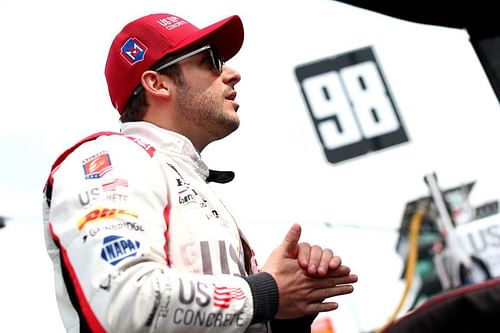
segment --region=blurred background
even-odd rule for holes
[[[370,332],[445,289],[500,276],[500,237],[498,207],[500,178],[497,146],[500,139],[500,111],[495,84],[495,64],[490,62],[496,43],[496,31],[475,31],[460,11],[456,21],[440,21],[441,17],[454,17],[450,7],[421,3],[418,17],[407,17],[405,12],[330,0],[287,1],[199,0],[94,1],[72,2],[57,0],[0,0],[0,26],[4,51],[0,55],[0,93],[2,98],[0,130],[1,167],[0,178],[0,296],[0,332],[64,332],[55,304],[52,268],[44,247],[41,212],[41,192],[53,161],[65,149],[84,136],[100,130],[118,130],[118,117],[109,100],[104,74],[104,64],[111,41],[125,23],[154,11],[175,14],[201,27],[233,14],[241,16],[245,29],[245,40],[240,53],[227,64],[241,72],[242,80],[237,86],[241,128],[225,139],[206,148],[201,155],[211,168],[236,171],[236,179],[227,185],[213,185],[250,239],[261,265],[292,223],[301,223],[303,230],[302,240],[333,249],[360,277],[353,294],[338,298],[339,310],[318,316],[315,333]],[[411,226],[420,225],[419,232],[410,233]],[[471,9],[468,18],[478,14]],[[416,251],[418,258],[407,256]]]

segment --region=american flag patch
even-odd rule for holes
[[[94,179],[103,177],[107,173],[113,169],[111,161],[108,153],[104,151],[86,159],[82,162],[85,176],[85,179]]]
[[[213,298],[214,302],[214,306],[216,306],[224,309],[229,308],[230,304],[233,299],[239,300],[246,299],[245,294],[241,288],[237,288],[219,287],[215,285]]]
[[[127,187],[128,187],[128,180],[123,179],[119,179],[117,178],[110,182],[108,182],[102,185],[103,190],[106,191],[114,191],[116,190],[118,186]]]

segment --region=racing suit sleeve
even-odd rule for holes
[[[148,156],[145,151],[123,136],[102,137],[82,145],[69,155],[51,175],[51,194],[44,215],[48,235],[47,246],[60,277],[55,279],[64,285],[56,286],[59,309],[74,309],[72,314],[63,320],[68,331],[79,326],[93,332],[168,332],[174,333],[245,332],[249,325],[274,318],[278,304],[278,292],[273,278],[265,272],[246,277],[223,274],[205,275],[169,266],[167,242],[169,236],[168,221],[169,203],[165,175],[158,163]],[[78,324],[69,321],[77,312]],[[61,311],[63,316],[71,311]]]

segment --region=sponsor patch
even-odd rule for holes
[[[103,151],[82,161],[85,177],[85,179],[95,179],[103,177],[107,173],[113,169],[112,164],[109,155],[106,151]]]
[[[188,23],[188,22],[175,16],[169,16],[156,21],[157,23],[166,29],[170,31],[175,29],[183,25]]]
[[[144,232],[144,227],[140,224],[136,222],[124,221],[119,221],[118,223],[114,223],[99,225],[89,229],[87,233],[83,237],[83,241],[85,242],[89,236],[93,237],[98,234],[101,230],[115,232],[119,230],[124,230],[136,232]]]
[[[85,227],[87,223],[93,222],[102,219],[106,219],[118,217],[123,216],[127,217],[138,218],[138,214],[134,212],[122,209],[112,208],[98,208],[93,210],[88,213],[82,218],[77,222],[78,229],[81,230]]]
[[[103,241],[101,253],[101,258],[112,265],[116,265],[123,260],[127,258],[136,256],[138,254],[140,247],[140,242],[136,240],[132,240],[121,236],[111,235],[104,238]]]
[[[132,37],[125,42],[121,48],[121,55],[132,65],[143,60],[146,52],[148,48],[136,38]]]
[[[245,299],[245,294],[241,288],[235,288],[221,287],[214,285],[215,289],[214,290],[213,300],[214,302],[214,306],[222,308],[229,308],[231,301],[234,299],[240,300]]]
[[[124,187],[128,187],[128,180],[122,179],[117,179],[119,178],[113,180],[113,181],[102,184],[103,190],[106,191],[114,191],[120,186]]]

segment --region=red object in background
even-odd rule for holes
[[[335,330],[332,321],[330,317],[320,317],[315,319],[311,327],[311,333],[335,333]]]

